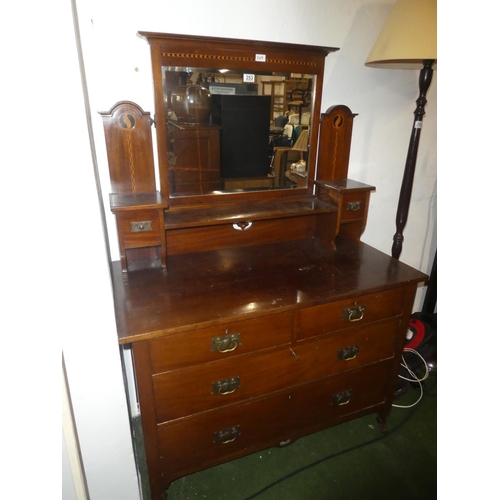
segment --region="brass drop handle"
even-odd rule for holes
[[[218,394],[223,396],[233,394],[240,386],[240,380],[238,375],[237,377],[233,377],[228,379],[217,381],[212,383],[212,394]]]
[[[354,322],[362,320],[364,316],[364,308],[358,307],[352,309],[349,314],[349,321]]]
[[[347,390],[340,392],[332,396],[332,405],[339,406],[345,405],[349,403],[351,399],[352,395],[352,390]]]
[[[231,387],[229,386],[223,386],[221,387],[220,387],[218,392],[219,392],[220,395],[228,395],[233,393],[236,391],[237,387],[233,387],[232,389],[222,390],[226,387]]]
[[[365,308],[366,310],[366,305],[360,305],[349,308],[344,308],[343,310],[344,312],[342,320],[347,320],[351,322],[356,322],[362,320],[364,316]]]
[[[347,205],[347,211],[354,211],[352,212],[359,211],[361,208],[361,201],[355,201],[353,202],[348,202]]]
[[[214,433],[214,443],[227,444],[234,442],[240,433],[240,427],[241,426],[237,425],[231,428],[221,430]]]
[[[233,339],[228,338],[219,343],[217,350],[221,353],[231,352],[235,350],[238,346],[238,343]]]
[[[339,349],[337,358],[338,360],[349,361],[355,359],[359,353],[359,345],[353,345],[351,346],[350,346]]]
[[[224,336],[216,337],[211,339],[211,352],[217,351],[220,353],[226,353],[234,351],[241,343],[240,337],[240,333],[228,334],[228,329],[226,329]]]

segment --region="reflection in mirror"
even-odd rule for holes
[[[203,68],[163,67],[162,71],[165,113],[167,123],[168,167],[170,194],[180,196],[255,190],[287,189],[307,186],[309,131],[311,120],[311,99],[314,89],[315,79],[313,75],[268,73],[250,74],[240,71],[227,71]]]

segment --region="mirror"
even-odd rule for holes
[[[316,84],[316,76],[307,74],[267,72],[255,72],[196,67],[162,66],[163,103],[167,138],[167,159],[170,196],[187,196],[248,191],[277,190],[307,187],[309,142],[312,108],[311,104]]]

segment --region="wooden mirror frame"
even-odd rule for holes
[[[266,200],[313,193],[316,168],[321,99],[322,95],[324,65],[326,56],[339,48],[269,42],[147,32],[138,32],[139,36],[146,39],[150,45],[154,87],[155,113],[161,196],[168,202],[168,206],[218,203],[220,201],[229,202],[259,199]],[[315,89],[312,95],[308,180],[306,188],[298,188],[243,192],[224,192],[213,194],[174,196],[170,192],[168,176],[168,147],[162,72],[162,66],[200,67],[204,63],[215,69],[220,69],[276,72],[311,74],[316,77]]]

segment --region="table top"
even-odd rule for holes
[[[424,282],[428,279],[426,275],[363,243],[357,243],[339,236],[335,250],[313,238],[294,241],[171,256],[167,257],[167,272],[157,269],[131,271],[124,278],[119,261],[113,263],[113,281],[119,342],[123,344],[245,319],[328,302],[414,283]]]

